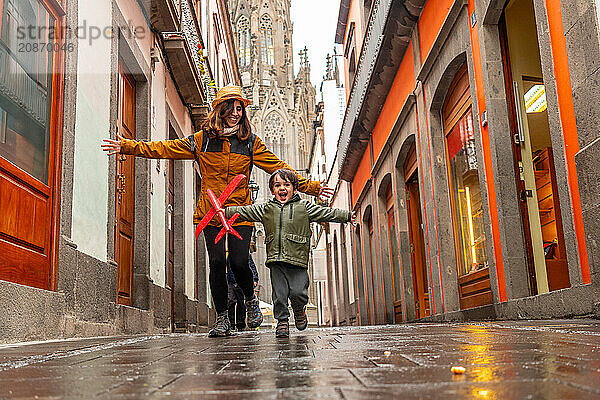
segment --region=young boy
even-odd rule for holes
[[[310,222],[350,222],[352,217],[349,211],[324,207],[301,199],[297,193],[299,181],[297,175],[290,169],[279,169],[270,176],[269,187],[274,198],[266,204],[244,206],[226,207],[227,219],[237,212],[241,215],[237,220],[260,222],[264,225],[267,256],[265,264],[269,268],[272,285],[273,309],[274,316],[278,321],[276,329],[276,337],[281,338],[289,337],[289,322],[288,299],[290,300],[294,314],[295,323],[297,330],[305,330],[308,324],[305,307],[308,302],[307,290],[309,285],[308,262],[311,245],[310,240],[311,235]]]

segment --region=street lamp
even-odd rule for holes
[[[258,195],[259,187],[259,185],[252,179],[250,179],[249,184],[250,185],[248,185],[251,192],[251,198],[253,203],[255,202]]]

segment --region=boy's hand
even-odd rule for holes
[[[113,154],[119,154],[121,150],[121,141],[123,138],[118,132],[117,134],[117,140],[108,139],[104,139],[103,142],[104,142],[101,146],[102,150],[108,153],[109,156]]]
[[[319,199],[324,201],[328,201],[332,198],[335,191],[331,188],[327,187],[326,182],[327,181],[321,181],[318,196]]]

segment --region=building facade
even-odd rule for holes
[[[324,325],[350,325],[356,323],[356,305],[353,287],[354,279],[351,268],[347,268],[353,262],[350,243],[351,231],[350,224],[314,224],[313,231],[314,280],[317,287],[319,299],[318,303],[320,323]],[[336,163],[338,141],[346,105],[343,72],[339,66],[337,47],[333,47],[333,53],[327,56],[326,72],[320,87],[321,101],[318,108],[319,126],[316,131],[315,141],[311,154],[311,178],[315,180],[326,181],[329,187],[336,189],[330,204],[333,208],[350,209],[348,193],[348,183],[339,179],[339,170],[334,167]]]
[[[359,324],[384,324],[428,318],[438,320],[481,318],[533,318],[566,317],[598,313],[598,183],[598,163],[593,162],[600,148],[596,125],[600,118],[595,106],[600,47],[597,3],[553,0],[385,1],[341,0],[336,42],[343,45],[347,106],[340,135],[336,169],[349,186],[350,201],[360,220],[351,237],[355,262],[348,266],[355,276],[356,317]],[[349,300],[342,292],[332,302],[339,304]]]
[[[26,0],[0,2],[0,275],[0,341],[147,332],[194,331],[210,322],[211,309],[204,242],[195,240],[192,219],[200,178],[193,163],[138,159],[128,156],[108,156],[99,148],[103,139],[121,136],[143,140],[159,140],[181,138],[193,134],[208,111],[217,86],[240,82],[226,2],[173,0],[94,2]]]
[[[294,74],[294,57],[292,45],[293,26],[290,17],[290,0],[229,0],[228,2],[237,52],[243,92],[251,102],[248,107],[250,120],[256,133],[277,156],[305,176],[308,171],[309,156],[314,136],[315,106],[315,90],[310,81],[310,67],[306,49],[300,52],[299,69],[298,73]],[[264,301],[271,303],[271,288],[269,271],[265,266],[266,254],[264,240],[264,231],[261,225],[256,224],[256,251],[253,255],[259,273],[260,283],[259,297]],[[256,167],[251,176],[259,188],[256,202],[265,202],[270,200],[272,196],[268,187],[268,174]],[[310,303],[309,310],[309,320],[316,320],[315,308]]]

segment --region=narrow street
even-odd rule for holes
[[[262,399],[331,398],[361,399],[369,398],[440,398],[523,399],[527,398],[582,399],[600,398],[600,322],[588,320],[561,320],[449,324],[418,324],[377,327],[322,328],[299,333],[294,329],[289,340],[275,339],[272,331],[247,332],[223,339],[209,339],[203,334],[116,337],[58,341],[24,345],[11,345],[0,348],[0,398],[167,398],[258,398]],[[466,370],[463,375],[453,375],[451,366],[463,366]]]

